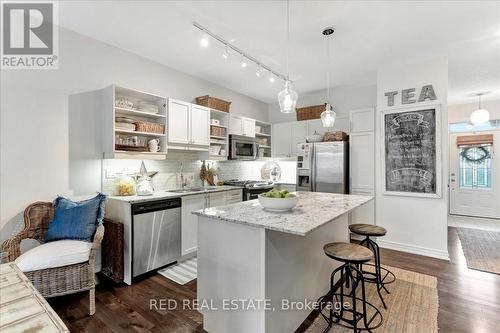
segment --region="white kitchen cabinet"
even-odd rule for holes
[[[189,144],[190,140],[190,116],[191,104],[189,103],[173,99],[168,99],[168,129],[167,133],[168,137],[168,142],[176,144]]]
[[[193,211],[200,210],[206,208],[206,194],[201,194],[199,195],[195,195],[182,197],[182,210],[181,233],[181,253],[183,256],[188,254],[197,250],[197,234],[198,216],[192,214]]]
[[[181,255],[184,256],[189,254],[197,250],[198,216],[191,213],[195,211],[211,207],[217,207],[235,203],[242,201],[242,190],[238,189],[233,190],[192,195],[182,197],[182,210],[181,233]]]
[[[234,189],[236,190],[232,190],[224,192],[225,194],[225,200],[226,200],[225,204],[228,204],[226,205],[237,203],[242,201],[242,190],[240,189]]]
[[[235,135],[239,135],[251,137],[255,137],[255,120],[253,119],[231,115],[230,120],[229,133]]]
[[[374,143],[374,132],[367,132],[363,133],[350,133],[350,166],[351,188],[364,189],[374,189],[374,173],[375,168]]]
[[[191,107],[190,123],[190,127],[191,133],[190,132],[191,140],[190,144],[208,146],[210,143],[210,109],[199,105],[192,104]]]
[[[297,155],[297,145],[300,143],[304,143],[306,142],[307,132],[307,122],[305,121],[296,121],[298,122],[293,122],[291,126],[291,136],[290,145],[291,143],[290,152],[290,156],[292,157],[296,157]]]
[[[255,129],[255,119],[243,118],[242,122],[243,134],[244,136],[251,137],[255,137],[256,130]]]
[[[173,99],[168,99],[168,131],[167,129],[168,141],[171,149],[197,150],[204,149],[208,150],[210,142],[210,109],[205,107]]]
[[[226,194],[223,192],[214,192],[216,193],[211,193],[207,196],[209,196],[208,203],[208,207],[217,207],[222,206],[226,204]]]
[[[272,125],[273,140],[272,141],[273,145],[272,152],[273,157],[290,157],[290,145],[291,129],[291,125],[290,121],[285,123],[277,123]]]
[[[243,135],[243,119],[240,117],[235,116],[231,115],[230,117],[229,134],[238,135]]]
[[[374,132],[374,112],[373,108],[367,108],[369,109],[353,110],[349,113],[350,117],[350,132],[356,133],[363,132]]]

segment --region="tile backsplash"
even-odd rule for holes
[[[181,187],[180,176],[180,168],[182,162],[184,176],[188,181],[188,186],[201,186],[202,183],[199,177],[199,171],[202,164],[201,157],[198,153],[193,152],[169,151],[166,160],[157,161],[153,160],[145,160],[145,165],[148,171],[159,171],[153,178],[153,184],[156,190],[169,190]],[[227,180],[232,179],[261,180],[261,168],[267,161],[207,161],[205,162],[218,169],[218,175],[219,179]],[[132,174],[138,172],[141,164],[141,160],[118,160],[108,159],[103,161],[102,190],[104,192],[113,195],[116,178],[119,174]],[[276,160],[282,170],[281,182],[294,184],[296,181],[296,163],[293,161],[282,161]]]

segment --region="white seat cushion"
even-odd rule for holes
[[[43,269],[59,267],[88,261],[92,244],[93,243],[76,240],[60,240],[43,244],[29,250],[24,253],[15,260],[16,265],[24,272],[28,272]]]

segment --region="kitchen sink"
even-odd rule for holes
[[[203,191],[215,188],[215,186],[209,186],[207,187],[200,187],[186,188],[184,189],[170,190],[166,192],[175,193],[183,193],[196,192]]]

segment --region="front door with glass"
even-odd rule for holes
[[[461,146],[457,146],[457,137],[465,135],[475,135],[472,133],[456,133],[450,135],[450,214],[489,218],[500,218],[500,164],[495,158],[495,152],[498,151],[500,143],[500,131],[488,132],[494,135],[494,140],[493,144],[478,144]]]

